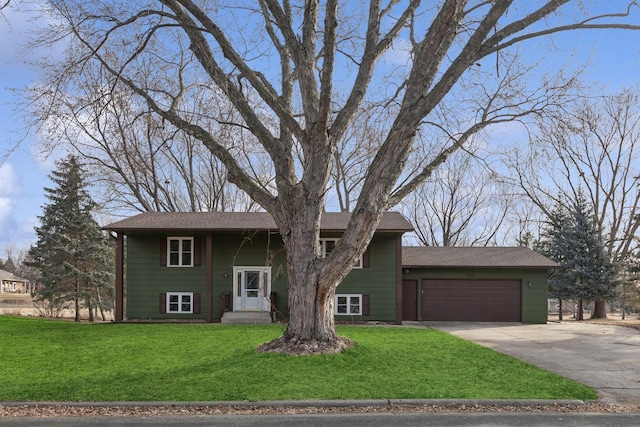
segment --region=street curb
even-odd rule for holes
[[[313,400],[291,401],[216,401],[194,402],[148,402],[144,401],[132,402],[55,402],[45,401],[41,402],[33,401],[0,402],[0,407],[93,407],[97,408],[102,407],[254,407],[318,407],[322,408],[343,407],[358,407],[421,406],[476,406],[480,407],[493,406],[510,406],[514,407],[533,406],[578,406],[586,404],[581,400],[485,400],[463,399],[378,399],[374,400]]]

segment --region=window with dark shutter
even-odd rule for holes
[[[368,295],[356,294],[336,294],[334,303],[335,311],[335,315],[350,315],[348,316],[364,315],[365,305],[365,296],[367,299],[367,311],[368,309]]]
[[[323,258],[329,255],[334,249],[339,239],[335,238],[319,238],[319,255]],[[369,261],[367,258],[365,266],[365,256],[369,256],[368,252],[369,250],[367,247],[367,252],[357,260],[354,264],[353,268],[356,269],[368,268]]]
[[[200,294],[189,292],[168,292],[164,294],[161,294],[165,296],[164,308],[164,312],[168,314],[190,314],[194,313],[196,297],[199,305],[200,298]]]
[[[200,238],[196,239],[193,237],[167,237],[160,246],[161,253],[160,257],[161,265],[172,267],[191,267],[200,264]],[[198,246],[195,245],[197,239]],[[197,264],[193,263],[197,260]],[[196,254],[198,255],[196,260]]]

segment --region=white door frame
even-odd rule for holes
[[[269,312],[271,308],[270,298],[271,286],[271,267],[259,266],[233,266],[233,291],[233,311],[264,311]],[[258,289],[245,289],[247,272],[259,272],[259,282]]]

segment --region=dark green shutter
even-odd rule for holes
[[[167,296],[166,298],[166,293],[160,293],[160,298],[159,303],[160,307],[159,310],[161,314],[166,314],[167,312],[166,304]]]
[[[159,244],[160,248],[160,265],[163,266],[167,266],[167,238],[166,236],[162,236],[161,235]]]
[[[362,267],[365,268],[370,268],[370,244],[365,251],[362,257]]]
[[[370,296],[367,294],[363,294],[362,297],[362,315],[365,316],[369,316],[370,312]]]
[[[193,263],[194,266],[200,266],[201,264],[201,238],[199,237],[194,237],[194,243],[193,254],[194,258]]]
[[[193,313],[196,314],[200,314],[201,310],[201,294],[199,293],[194,293],[193,296]]]

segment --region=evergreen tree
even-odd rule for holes
[[[85,306],[89,311],[89,320],[94,321],[94,310],[99,309],[104,316],[104,310],[112,308],[113,275],[110,271],[114,250],[92,215],[95,204],[87,191],[82,169],[76,157],[70,156],[56,163],[57,169],[51,173],[50,178],[55,184],[55,188],[45,188],[45,195],[49,202],[43,206],[44,212],[40,218],[41,226],[35,228],[38,238],[37,243],[29,249],[27,266],[39,268],[41,274],[40,283],[41,287],[35,294],[36,299],[58,309],[71,307],[75,312],[75,320],[80,321],[80,309]]]
[[[561,267],[555,271],[548,281],[549,293],[550,298],[558,299],[559,303],[559,320],[563,320],[563,301],[574,298],[574,292],[575,276],[572,270],[565,267],[569,243],[566,237],[569,228],[571,224],[569,213],[562,204],[558,203],[552,212],[542,233],[542,239],[534,244],[534,249],[560,265]]]
[[[577,317],[579,321],[583,319],[582,301],[611,300],[616,297],[619,272],[615,264],[611,262],[593,217],[591,209],[580,191],[578,196],[570,211],[559,204],[555,208],[548,225],[544,231],[542,241],[538,243],[537,250],[562,266],[549,280],[549,295],[560,300],[573,299],[579,302]],[[606,317],[606,312],[600,313],[594,311],[592,317]]]
[[[617,289],[619,282],[619,272],[617,267],[611,260],[606,250],[593,215],[593,211],[580,191],[572,210],[572,226],[568,234],[568,239],[571,243],[568,262],[576,277],[576,295],[580,300],[593,301],[610,301],[617,296]],[[594,309],[591,318],[606,318],[606,306],[603,306],[603,310],[599,313]]]
[[[624,273],[625,271],[624,278],[621,283],[618,301],[622,309],[622,319],[625,319],[626,317],[631,311],[636,312],[640,306],[640,251],[637,247],[627,259],[626,258]]]

